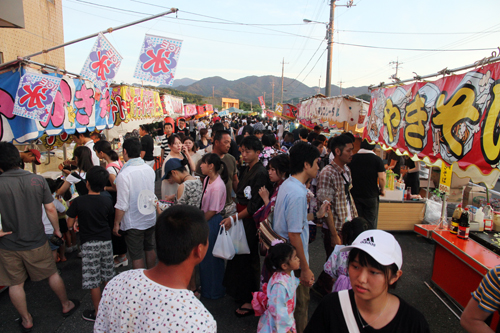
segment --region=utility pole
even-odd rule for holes
[[[284,59],[283,57],[282,66],[282,74],[281,95],[281,103],[283,103],[283,99],[284,83],[284,68],[285,62],[284,64]],[[288,64],[287,62],[286,64]]]
[[[320,83],[321,85],[320,81],[321,83],[321,77],[320,75],[318,82],[318,94],[320,94],[320,92],[321,88],[319,87],[321,87]]]
[[[393,61],[390,62],[389,65],[394,65],[396,66],[392,68],[395,69],[396,72],[390,77],[388,78],[391,79],[392,79],[397,82],[401,80],[398,78],[398,73],[399,65],[403,64],[403,63],[398,61],[398,57],[397,60],[395,62]]]
[[[327,67],[326,77],[325,96],[330,98],[331,94],[332,69],[333,40],[334,26],[334,18],[335,4],[336,0],[331,0],[330,5],[330,18],[329,23],[327,26],[327,38],[328,42],[327,50],[328,48]]]
[[[275,84],[274,83],[274,78],[271,83],[272,87],[272,109],[274,112],[274,88]]]
[[[327,66],[326,79],[325,96],[330,98],[331,94],[332,70],[333,47],[334,19],[334,12],[336,6],[340,6],[349,8],[355,6],[352,0],[348,0],[346,5],[335,5],[336,0],[330,0],[330,18],[329,22],[327,26],[327,35],[328,51]]]
[[[253,111],[252,101],[250,102],[251,106],[251,111]]]
[[[342,95],[342,83],[345,83],[342,81],[337,82],[339,83],[340,93],[339,95]]]

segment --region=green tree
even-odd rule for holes
[[[370,102],[371,96],[368,94],[360,94],[362,95],[358,95],[357,98],[364,100],[368,102]]]

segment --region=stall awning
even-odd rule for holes
[[[454,172],[461,177],[470,177],[472,181],[478,183],[483,182],[490,188],[495,185],[499,175],[498,164],[500,160],[500,128],[499,124],[500,106],[500,62],[476,69],[464,74],[446,77],[433,82],[418,82],[402,86],[376,89],[372,91],[369,111],[363,137],[402,152],[407,152],[412,156],[429,164],[439,163],[454,164]]]
[[[92,131],[96,129],[100,130],[113,127],[113,112],[110,108],[110,97],[108,92],[103,96],[93,83],[87,80],[79,79],[64,75],[52,73],[47,75],[56,76],[62,78],[60,85],[55,97],[48,119],[44,122],[14,115],[13,110],[18,87],[21,77],[28,71],[41,72],[22,63],[18,63],[11,67],[3,68],[0,74],[0,141],[13,141],[24,142],[39,138],[45,133],[51,136],[63,133],[71,134],[88,130]]]
[[[301,101],[298,105],[298,120],[305,126],[312,128],[317,125],[331,129],[346,129],[346,124],[354,128],[359,127],[363,127],[366,117],[368,111],[369,103],[365,101],[352,96],[346,96],[326,97],[322,95],[318,95]]]

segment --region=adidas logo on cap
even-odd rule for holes
[[[376,247],[376,244],[375,244],[373,236],[366,238],[361,241],[360,244],[366,244]]]

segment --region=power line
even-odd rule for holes
[[[440,52],[452,52],[473,51],[485,51],[494,50],[497,48],[493,47],[489,48],[471,49],[423,49],[407,48],[385,47],[377,46],[365,45],[346,43],[333,42],[336,44],[350,46],[366,48],[378,49],[399,50],[409,51]]]
[[[326,51],[326,49],[325,49],[318,59],[313,67],[303,80],[301,82],[302,84],[304,80],[305,81],[309,75],[314,69],[320,60],[321,60],[323,56]]]
[[[399,32],[379,31],[375,31],[353,30],[337,30],[337,32],[361,33],[376,34],[382,34],[403,35],[457,35],[476,34],[487,33],[485,32]],[[500,30],[495,30],[497,31],[491,31],[494,32],[500,32]]]
[[[367,48],[377,49],[400,50],[408,51],[439,52],[451,52],[455,51],[459,52],[466,51],[487,51],[497,49],[493,47],[491,48],[469,49],[423,49],[405,48],[387,47],[357,44],[343,43],[336,42],[335,44],[358,47]],[[315,40],[320,40],[320,39],[288,32],[266,28],[261,27],[250,24],[231,21],[209,16],[185,11],[178,10],[181,12],[199,16],[222,20],[234,24],[246,26],[254,26],[261,29],[277,32],[284,34]],[[145,13],[104,5],[94,3],[83,0],[72,0],[82,3],[100,7],[128,12],[145,15],[152,15],[149,13]],[[188,19],[182,19],[176,18],[176,20],[190,20]],[[207,23],[218,23],[216,22],[204,21]],[[168,18],[172,20],[174,18]],[[136,0],[130,0],[133,1],[138,1]]]
[[[248,44],[239,43],[232,41],[224,41],[213,39],[202,38],[200,37],[183,34],[179,34],[179,36],[202,40],[226,44],[236,45],[240,45],[249,47],[253,47],[269,49],[277,49],[282,50],[284,49],[289,50],[293,50],[288,48],[268,46]],[[126,22],[99,15],[93,13],[89,13],[81,10],[69,7],[65,4],[65,8],[93,16],[106,19],[117,22],[124,23]],[[150,29],[151,31],[164,32],[164,30],[154,29]],[[138,27],[148,30],[149,28],[142,27],[139,25]],[[182,24],[181,22],[176,24]]]
[[[324,41],[320,41],[322,42],[318,45],[318,47],[307,63],[297,76],[289,83],[284,87],[286,88],[288,87],[296,81],[297,79],[307,67],[316,54],[320,48]]]

